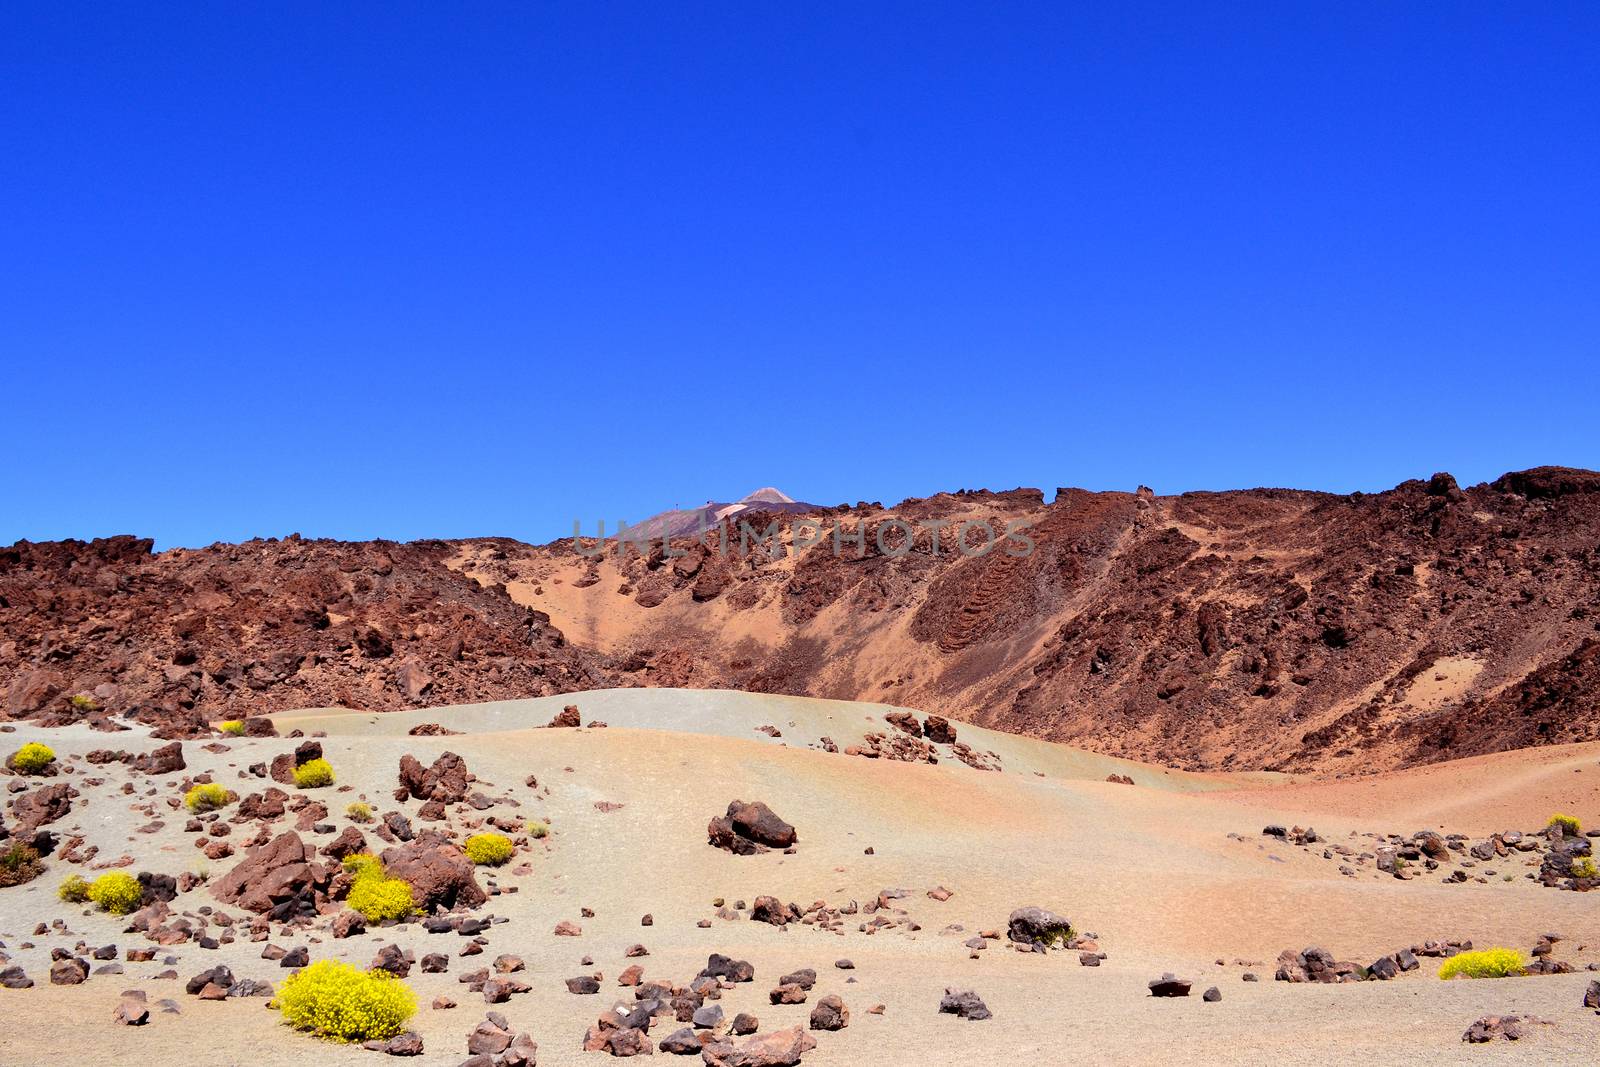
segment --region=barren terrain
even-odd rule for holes
[[[994,770],[967,765],[948,742],[927,745],[938,763],[866,756],[872,737],[926,744],[889,720],[893,707],[726,692],[627,689],[380,715],[332,707],[274,715],[277,730],[315,736],[339,777],[333,789],[295,791],[281,820],[234,820],[232,836],[290,830],[299,796],[331,812],[299,836],[324,846],[350,826],[343,806],[358,798],[459,838],[489,818],[548,819],[553,831],[541,841],[521,836],[511,865],[477,872],[490,897],[464,916],[495,916],[480,956],[459,956],[468,938],[407,923],[341,939],[329,936],[329,917],[264,922],[211,892],[241,854],[208,863],[169,800],[203,772],[241,794],[273,786],[247,769],[294,751],[297,741],[275,736],[181,742],[186,769],[159,775],[83,758],[97,747],[147,753],[161,743],[143,734],[18,725],[3,747],[42,739],[73,769],[48,780],[8,779],[14,790],[65,781],[78,791],[69,813],[47,826],[61,841],[40,879],[0,892],[0,950],[37,985],[0,991],[11,1024],[0,1031],[0,1063],[45,1064],[134,1054],[158,1063],[368,1063],[381,1054],[331,1045],[289,1030],[261,997],[204,1000],[184,992],[189,977],[222,962],[238,977],[276,983],[290,973],[261,955],[269,944],[368,965],[381,945],[449,957],[445,973],[410,971],[425,1064],[461,1064],[469,1032],[491,1008],[536,1040],[540,1064],[603,1063],[606,1054],[579,1050],[598,1014],[636,991],[616,983],[625,965],[642,964],[645,979],[687,984],[715,951],[752,963],[755,981],[726,987],[715,1004],[759,1016],[761,1033],[806,1023],[820,996],[838,994],[852,1013],[846,1029],[816,1032],[805,1064],[1057,1063],[1088,1050],[1122,1063],[1267,1062],[1325,1056],[1402,1057],[1409,1062],[1591,1062],[1600,1019],[1581,1003],[1600,951],[1600,921],[1588,895],[1540,884],[1537,851],[1474,861],[1466,848],[1509,830],[1539,831],[1552,809],[1600,821],[1600,744],[1584,743],[1487,756],[1359,780],[1173,771],[959,724],[956,739]],[[1319,985],[1273,981],[1280,951],[1318,946],[1362,966],[1397,949],[1453,939],[1529,950],[1548,932],[1572,973],[1442,983],[1433,957],[1391,980]],[[212,949],[191,938],[160,947],[151,962],[128,962],[125,950],[153,945],[121,919],[54,899],[60,878],[127,857],[129,872],[208,873],[169,906],[224,939]],[[461,755],[487,805],[450,804],[442,822],[419,821],[419,801],[392,799],[401,758],[413,753],[425,766],[446,750]],[[798,831],[794,850],[737,856],[707,844],[707,821],[736,799],[765,801]],[[1077,949],[1022,953],[1006,936],[1008,915],[1029,904],[1059,912],[1106,957],[1098,967],[1082,966]],[[1461,833],[1462,849],[1406,880],[1377,868],[1373,834]],[[488,1006],[457,979],[507,953],[522,958],[528,991]],[[50,952],[110,945],[120,972],[52,986]],[[1520,1042],[1464,1047],[1461,1033],[1478,1017],[1509,1012],[1539,1017]],[[832,920],[776,926],[753,920],[750,903],[769,895],[817,918],[811,902],[853,910]],[[114,1026],[111,1015],[125,989],[176,1001],[178,1014],[154,1011],[144,1027]],[[945,987],[975,989],[994,1017],[977,1023],[937,1012]],[[769,1004],[778,976],[808,966],[818,974],[806,1004]],[[1152,998],[1146,985],[1168,971],[1194,983],[1187,999]],[[1317,832],[1307,845],[1262,833],[1269,823]],[[584,728],[546,728],[567,702],[578,706]],[[599,995],[570,994],[566,979],[599,973]],[[460,732],[440,737],[409,734],[430,722]],[[650,1031],[656,1042],[678,1026],[668,1015]],[[575,938],[553,934],[562,920],[582,927]],[[59,855],[98,849],[81,865]],[[430,1009],[439,995],[459,1006]]]

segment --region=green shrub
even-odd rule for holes
[[[403,982],[382,970],[364,972],[348,964],[324,958],[290,976],[278,991],[277,1002],[286,1022],[292,1026],[330,1040],[346,1042],[391,1038],[403,1032],[405,1022],[416,1012],[416,997]]]
[[[243,736],[246,729],[242,720],[227,720],[220,723],[218,727],[219,732],[225,735],[232,736]]]
[[[463,849],[465,854],[474,864],[496,866],[504,864],[513,855],[514,847],[510,839],[498,833],[481,833],[468,838]]]
[[[527,825],[527,832],[530,837],[534,839],[542,839],[548,836],[550,829],[550,825],[546,822],[538,820],[531,820]]]
[[[1572,877],[1583,879],[1592,879],[1600,877],[1600,873],[1593,858],[1589,856],[1582,856],[1573,860],[1570,868]]]
[[[42,771],[56,759],[55,753],[49,747],[39,743],[27,743],[15,752],[10,759],[11,766],[19,773],[26,775],[36,774]]]
[[[72,874],[62,882],[58,889],[58,896],[60,900],[70,903],[80,903],[86,901],[89,895],[89,884],[80,874]]]
[[[91,696],[84,694],[78,694],[69,698],[69,702],[72,707],[78,710],[85,711],[93,711],[98,710],[99,706],[96,700]]]
[[[318,788],[332,785],[336,779],[332,767],[325,759],[317,758],[300,765],[294,771],[295,785],[299,788]]]
[[[8,887],[20,885],[30,881],[42,873],[43,869],[38,852],[28,844],[14,843],[0,851],[0,887]]]
[[[416,912],[417,908],[412,887],[405,880],[369,874],[365,876],[358,875],[346,899],[347,906],[358,912],[369,922],[406,918]]]
[[[373,821],[373,810],[370,805],[362,802],[353,802],[346,807],[346,815],[351,821],[359,823],[368,823]]]
[[[144,891],[135,877],[122,871],[112,871],[102,875],[88,886],[87,898],[103,910],[119,915],[127,915],[139,907]]]
[[[1575,817],[1561,813],[1557,813],[1552,815],[1547,824],[1546,829],[1551,829],[1559,826],[1563,832],[1564,836],[1575,837],[1580,835],[1582,831],[1580,821]]]
[[[1520,952],[1507,948],[1492,948],[1463,952],[1446,960],[1440,968],[1438,974],[1441,979],[1450,979],[1458,977],[1475,978],[1496,978],[1521,975],[1525,972],[1525,963]]]
[[[196,812],[210,811],[226,806],[229,802],[228,792],[225,787],[215,783],[194,785],[186,794],[185,802],[190,810]]]

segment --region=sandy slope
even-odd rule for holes
[[[807,1064],[964,1064],[993,1059],[1053,1064],[1089,1054],[1118,1063],[1269,1062],[1341,1053],[1422,1062],[1496,1061],[1591,1062],[1600,1019],[1579,1007],[1589,961],[1600,961],[1600,924],[1592,897],[1545,889],[1519,877],[1486,885],[1342,875],[1319,851],[1261,838],[1261,824],[1306,814],[1332,842],[1369,831],[1532,829],[1553,806],[1600,822],[1590,781],[1600,781],[1600,745],[1570,746],[1365,781],[1302,784],[1163,771],[962,726],[963,739],[1002,754],[1006,772],[871,761],[804,748],[826,732],[842,745],[878,725],[882,707],[716,692],[620,690],[571,698],[606,730],[535,730],[567,700],[522,701],[380,716],[314,710],[280,717],[279,728],[327,731],[324,749],[350,791],[325,797],[334,812],[362,794],[387,811],[399,755],[458,751],[482,780],[520,800],[519,814],[549,818],[556,832],[531,848],[532,875],[494,877],[517,893],[494,896],[483,911],[506,917],[480,959],[453,959],[449,975],[412,975],[429,1064],[458,1064],[485,1006],[455,979],[506,951],[524,956],[535,991],[498,1007],[539,1042],[544,1065],[606,1061],[577,1050],[584,1027],[614,999],[627,945],[646,944],[645,974],[687,981],[715,950],[752,960],[758,979],[724,998],[724,1011],[753,1010],[766,1029],[805,1021],[810,1007],[766,1004],[776,975],[806,965],[819,970],[817,995],[840,993],[854,1013],[848,1030],[822,1035]],[[152,976],[162,965],[125,963],[126,973],[61,990],[45,984],[50,946],[133,942],[112,919],[55,901],[59,862],[42,880],[0,893],[0,940],[41,986],[0,993],[7,1017],[31,1022],[0,1028],[0,1064],[44,1064],[133,1054],[156,1062],[286,1064],[376,1061],[371,1053],[332,1048],[286,1030],[259,1000],[204,1004]],[[1575,975],[1441,984],[1426,970],[1389,983],[1313,988],[1271,982],[1272,960],[1281,949],[1316,944],[1358,961],[1429,938],[1457,937],[1527,948],[1547,929],[1568,935],[1556,954],[1580,966]],[[840,935],[733,920],[698,929],[716,899],[869,900],[887,886],[913,890],[905,903],[922,930]],[[178,818],[158,835],[137,834],[118,767],[67,818],[108,856],[130,851],[141,868],[177,873],[196,853]],[[998,944],[974,962],[960,943],[1028,902],[1055,908],[1100,937],[1107,964],[1083,969],[1074,954],[1020,955]],[[800,830],[798,854],[733,857],[705,845],[705,822],[735,797],[765,799]],[[366,964],[380,943],[455,953],[462,940],[405,927],[346,941],[273,940]],[[1554,1020],[1517,1046],[1464,1049],[1459,1034],[1480,1014],[1526,1010]],[[235,740],[218,756],[186,743],[190,765],[236,784],[238,769],[287,749],[286,740]],[[243,942],[210,952],[179,946],[181,976],[224,961],[239,975],[279,981],[285,973]],[[140,1031],[110,1025],[117,992],[134,986],[181,1000],[183,1015],[158,1015]],[[96,747],[152,748],[148,739],[23,728],[5,738],[6,749],[39,735],[64,754]],[[974,1024],[934,1013],[940,993],[947,984],[975,986],[996,1016]],[[1195,980],[1195,998],[1152,1001],[1144,983],[1167,969]],[[607,976],[601,996],[571,996],[561,980],[597,969]],[[427,720],[465,731],[460,737],[407,737],[405,730]],[[595,910],[578,939],[552,937],[553,925]],[[71,937],[29,938],[35,922],[66,918]],[[1214,983],[1225,993],[1221,1004],[1201,1003],[1198,992]],[[1101,781],[1113,769],[1142,783],[1132,788]],[[442,993],[462,1006],[436,1013],[425,1006]],[[956,894],[942,904],[924,896],[936,884]],[[179,900],[190,910],[213,902],[202,892]],[[550,793],[544,798],[522,784],[531,773]],[[1243,983],[1244,959],[1267,981]],[[781,728],[781,741],[754,731],[765,722]],[[854,972],[833,969],[837,957],[854,959]]]

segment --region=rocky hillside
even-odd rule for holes
[[[8,716],[60,723],[85,719],[110,729],[113,714],[160,726],[163,737],[193,735],[204,721],[296,707],[330,705],[380,709],[576,690],[605,683],[602,659],[571,648],[548,618],[443,566],[443,544],[348,543],[286,539],[153,553],[150,540],[118,537],[91,542],[23,543],[0,550],[0,689]]]
[[[100,709],[180,722],[320,703],[380,709],[626,685],[720,687],[888,702],[1105,752],[1196,769],[1271,768],[1350,772],[1600,736],[1600,473],[1543,467],[1463,490],[1446,474],[1367,496],[1270,489],[1188,494],[967,491],[799,514],[741,514],[756,531],[775,521],[780,551],[739,551],[739,538],[673,541],[672,553],[582,542],[531,546],[508,540],[408,544],[273,541],[151,554],[149,543],[128,538],[0,549],[0,688],[12,717],[101,715],[66,698],[87,694]],[[1001,548],[969,557],[953,545],[959,522],[987,523]],[[1006,524],[1026,524],[1026,543],[998,540]]]
[[[608,652],[636,684],[714,686],[893,702],[1011,731],[1189,768],[1359,770],[1600,736],[1600,474],[1543,467],[1463,490],[1445,473],[1371,496],[1276,490],[1155,495],[1058,490],[1048,504],[1038,490],[944,494],[887,508],[863,504],[812,518],[868,530],[862,552],[845,537],[773,559],[679,541],[683,554],[582,559],[570,541],[534,548],[507,542],[465,547],[455,563],[549,613],[575,639]],[[1031,553],[966,557],[953,549],[951,524],[934,552],[933,527],[963,521],[1030,522]],[[894,554],[904,523],[919,531],[909,552]],[[791,538],[797,518],[780,516]]]

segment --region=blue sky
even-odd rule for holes
[[[1600,8],[1591,4],[993,5],[804,5],[10,5],[0,20],[0,542],[137,532],[168,546],[284,534],[403,538],[500,534],[542,541],[603,516],[613,520],[773,485],[817,503],[898,498],[963,487],[1218,488],[1264,485],[1371,491],[1443,468],[1468,484],[1539,463],[1600,467],[1600,94],[1595,77]]]

